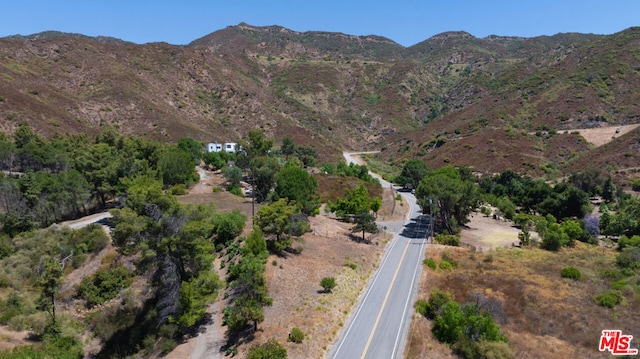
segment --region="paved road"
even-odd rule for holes
[[[414,195],[407,193],[400,193],[411,207],[410,214],[405,222],[400,224],[394,223],[384,224],[395,234],[387,249],[380,266],[359,303],[356,310],[338,341],[332,348],[328,358],[344,358],[348,359],[359,358],[398,358],[402,357],[421,273],[428,230],[429,216],[421,214]],[[345,153],[346,162],[355,161],[351,154]],[[382,186],[390,186],[388,182],[381,180]]]

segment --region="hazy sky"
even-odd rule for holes
[[[109,36],[138,43],[165,41],[171,44],[185,44],[220,29],[243,22],[256,26],[279,25],[300,32],[312,30],[338,32],[354,35],[381,35],[406,46],[411,46],[441,32],[464,30],[477,37],[493,35],[532,37],[567,32],[611,34],[633,26],[640,26],[640,0],[460,0],[456,1],[438,0],[370,0],[366,1],[332,0],[299,1],[287,0],[34,0],[0,0],[0,37],[17,34],[26,35],[48,30],[79,33],[91,36]]]

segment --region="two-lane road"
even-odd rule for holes
[[[421,275],[424,252],[428,234],[429,215],[421,215],[414,196],[409,193],[400,193],[411,207],[410,214],[401,229],[395,233],[383,258],[380,266],[363,296],[344,331],[329,353],[329,358],[344,358],[348,359],[359,358],[397,358],[402,356],[406,340],[419,280]],[[353,159],[349,154],[344,154],[348,162]],[[382,181],[385,187],[388,183]]]

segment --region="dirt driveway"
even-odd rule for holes
[[[461,232],[461,243],[465,246],[470,246],[475,247],[477,251],[483,252],[500,248],[510,248],[514,245],[519,245],[518,233],[521,231],[516,227],[512,221],[506,221],[502,219],[494,219],[491,217],[486,217],[479,213],[474,213],[466,227]]]

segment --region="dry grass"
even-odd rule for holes
[[[640,302],[640,297],[637,290],[638,276],[631,277],[630,282],[636,281],[636,289],[624,289],[625,303],[611,310],[597,305],[592,298],[599,292],[611,288],[612,280],[603,276],[604,270],[615,270],[614,258],[617,253],[612,250],[578,243],[575,248],[568,248],[556,253],[535,249],[503,249],[491,252],[479,253],[466,249],[431,245],[427,250],[427,256],[438,261],[444,252],[460,263],[456,269],[449,271],[426,269],[423,274],[419,298],[426,300],[430,291],[435,287],[453,292],[458,302],[465,302],[472,292],[476,291],[501,302],[509,321],[502,327],[518,358],[580,358],[601,357],[597,347],[602,329],[616,328],[633,335],[638,333],[637,314],[636,309]],[[440,345],[431,336],[428,322],[423,318],[414,318],[408,352],[408,358],[424,358],[423,352]],[[581,282],[561,278],[560,270],[568,266],[574,266],[583,273]]]

